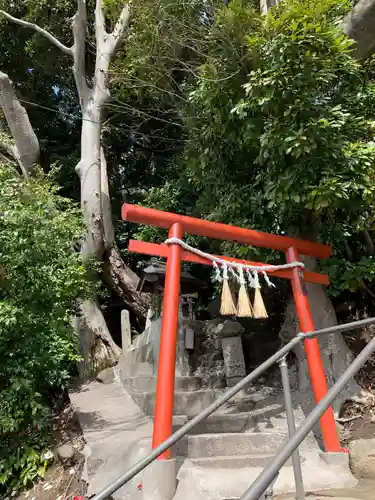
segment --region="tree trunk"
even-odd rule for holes
[[[109,332],[99,304],[93,300],[84,300],[80,302],[80,311],[76,318],[75,323],[76,330],[79,334],[81,351],[83,359],[79,366],[80,375],[84,378],[94,375],[102,369],[116,364],[121,354],[121,350],[114,342]]]
[[[137,277],[124,264],[115,243],[105,157],[101,144],[102,113],[110,95],[108,87],[109,65],[122,42],[129,24],[130,8],[127,3],[123,7],[112,32],[108,34],[106,27],[103,0],[95,0],[95,24],[96,58],[93,78],[88,76],[86,65],[86,37],[88,30],[86,0],[77,0],[77,10],[72,19],[72,30],[74,42],[71,47],[66,46],[49,32],[34,23],[17,18],[0,9],[0,15],[13,22],[41,34],[61,50],[73,59],[73,71],[82,114],[81,145],[81,158],[76,168],[81,182],[81,205],[86,228],[86,235],[81,248],[82,260],[86,263],[95,262],[102,264],[104,255],[107,255],[105,270],[107,281],[115,290],[119,291],[125,302],[140,317],[145,316],[146,308],[136,291]],[[94,300],[84,300],[80,302],[81,311],[75,322],[75,326],[80,333],[82,354],[84,358],[81,368],[81,373],[91,373],[103,367],[114,365],[120,354],[120,350],[113,341],[105,322],[99,304]],[[0,147],[18,161],[26,178],[39,156],[39,145],[25,110],[16,98],[11,82],[6,74],[0,72],[0,104],[17,145],[9,144],[0,137]]]
[[[34,173],[34,168],[39,161],[40,151],[38,139],[30,122],[27,112],[18,99],[14,90],[13,84],[8,75],[0,71],[0,107],[3,113],[15,143],[15,145],[3,140],[2,136],[4,132],[0,126],[0,144],[18,163],[21,169],[23,176],[27,178]]]
[[[128,309],[135,314],[136,317],[144,323],[147,313],[147,302],[136,290],[139,279],[124,263],[117,246],[113,245],[105,254],[103,264],[103,277],[106,283],[115,291],[118,296],[122,298]]]
[[[87,263],[91,261],[100,262],[104,251],[103,224],[101,206],[101,171],[100,167],[101,157],[100,143],[101,127],[101,114],[90,98],[86,104],[87,111],[83,115],[81,139],[81,158],[76,168],[81,182],[81,206],[86,226],[86,236],[81,249],[82,260]],[[120,355],[120,349],[115,345],[107,326],[98,302],[93,299],[81,301],[80,313],[76,321],[76,330],[80,338],[81,353],[83,358],[80,368],[80,376],[85,377],[90,377],[101,369],[112,366],[117,362]]]
[[[137,291],[139,280],[138,276],[124,263],[119,250],[115,242],[108,182],[106,158],[102,147],[101,152],[101,196],[103,227],[103,232],[105,251],[103,258],[103,277],[108,286],[122,299],[129,310],[133,312],[136,317],[144,323],[145,318],[148,305],[146,300]]]
[[[336,382],[353,360],[353,355],[340,332],[335,334],[325,335],[319,337],[319,342],[324,368],[328,383],[330,387]],[[332,326],[337,324],[336,314],[331,301],[326,295],[322,285],[307,283],[306,285],[314,322],[317,329]],[[298,378],[298,391],[306,396],[306,410],[310,411],[313,404],[313,400],[308,372],[308,368],[303,345],[299,343],[294,352],[297,358]],[[353,379],[332,405],[336,416],[339,414],[343,404],[348,400],[354,400],[360,402],[367,402],[367,393],[361,389],[357,382]],[[280,334],[283,341],[287,342],[296,335],[299,330],[294,301],[292,299],[286,309],[284,321]],[[310,261],[309,269],[314,269],[314,259],[305,258],[306,265]]]
[[[83,261],[88,262],[92,259],[103,264],[103,277],[108,285],[124,300],[124,304],[143,322],[146,314],[146,304],[136,290],[138,278],[124,263],[114,240],[114,233],[109,195],[105,157],[101,147],[101,112],[91,96],[86,107],[87,111],[83,114],[81,149],[81,159],[76,169],[81,181],[81,204],[86,224],[86,238],[81,250]],[[84,360],[83,368],[88,375],[107,366],[111,366],[117,362],[121,352],[112,339],[97,301],[86,301],[81,309],[81,320],[76,324],[80,327],[81,349]]]
[[[343,22],[343,30],[348,36],[356,42],[353,48],[352,54],[355,58],[360,59],[366,58],[374,52],[375,48],[375,40],[373,27],[375,20],[375,0],[359,0],[350,12],[345,18]]]
[[[81,159],[76,168],[78,174],[81,182],[81,204],[87,231],[86,238],[81,251],[84,262],[92,259],[101,260],[104,250],[104,231],[102,215],[101,198],[101,170],[100,166],[101,158],[100,142],[101,138],[101,113],[99,109],[96,109],[91,97],[87,105],[88,110],[83,115],[81,142]]]

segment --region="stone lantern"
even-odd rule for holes
[[[165,262],[161,261],[156,258],[152,258],[147,264],[147,266],[142,270],[139,283],[137,289],[138,292],[151,293],[155,299],[152,309],[148,314],[148,321],[151,321],[161,314],[162,302],[162,298],[164,291],[164,287],[166,267]],[[195,319],[194,305],[198,298],[200,290],[207,288],[207,284],[202,280],[192,275],[190,271],[191,266],[187,264],[182,264],[180,284],[181,282],[180,301],[180,317],[188,319]]]

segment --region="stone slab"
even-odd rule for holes
[[[131,347],[132,343],[131,332],[131,327],[129,311],[125,309],[121,311],[121,331],[122,349],[125,356]]]
[[[359,439],[351,442],[349,446],[350,460],[351,468],[356,477],[361,478],[375,479],[375,439]]]
[[[153,427],[152,420],[144,415],[144,414],[125,390],[119,380],[111,384],[102,384],[98,382],[92,382],[75,389],[71,389],[69,393],[72,405],[76,412],[89,451],[88,464],[89,495],[93,495],[105,487],[112,480],[126,470],[127,463],[125,457],[136,443],[145,438],[151,439]],[[134,459],[143,454],[142,450],[137,454],[133,453]],[[129,466],[134,464],[128,462]]]
[[[168,460],[156,460],[149,465],[142,473],[142,496],[143,500],[172,500],[175,493],[177,484],[176,475],[176,459],[170,459]]]
[[[188,459],[196,466],[210,468],[233,469],[247,467],[265,467],[275,455],[273,454],[251,454],[253,455],[235,456],[226,456],[195,458]],[[291,459],[287,461],[287,465],[292,465]],[[301,456],[301,461],[305,460],[303,456]]]
[[[179,415],[183,414],[193,418],[195,416],[211,404],[215,399],[215,394],[213,390],[208,389],[204,390],[175,392],[174,397],[174,405],[173,409],[174,413]],[[154,413],[156,394],[155,392],[148,392],[142,393],[131,393],[134,400],[142,409],[146,414],[152,416]]]
[[[176,444],[176,454],[192,458],[202,457],[235,456],[240,456],[264,453],[267,454],[276,452],[281,445],[286,439],[286,434],[270,433],[228,433],[224,434],[206,434],[190,435],[185,439]]]
[[[238,500],[262,471],[262,467],[246,467],[239,469],[210,469],[194,466],[190,461],[186,461],[179,471],[178,476],[179,483],[174,500]],[[350,472],[349,467],[328,465],[324,463],[316,452],[306,453],[302,465],[302,470],[306,493],[338,487],[351,489],[356,487],[357,482]],[[284,465],[275,484],[275,495],[294,493],[294,477],[292,467]]]
[[[360,481],[357,487],[353,489],[348,489],[344,488],[321,491],[314,492],[315,498],[314,500],[321,499],[332,498],[336,500],[374,500],[374,484],[373,480],[360,480]],[[290,500],[283,496],[279,496],[280,500]]]
[[[156,391],[157,380],[157,376],[150,376],[141,375],[137,376],[127,377],[123,379],[123,384],[126,389],[131,393],[142,392],[147,392]],[[198,377],[190,376],[186,376],[182,377],[175,377],[175,391],[195,391],[200,389],[202,385],[202,379]]]
[[[237,379],[246,376],[246,370],[244,357],[242,345],[241,337],[237,336],[238,337],[226,337],[221,340],[224,361],[224,365],[225,375],[228,381],[233,378]]]

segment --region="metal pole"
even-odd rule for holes
[[[310,378],[314,396],[315,402],[319,403],[328,391],[328,386],[320,353],[319,343],[317,338],[313,338],[304,340],[304,345]],[[315,329],[304,280],[303,271],[301,268],[294,268],[292,272],[292,287],[295,304],[301,331],[306,333]],[[326,412],[321,418],[320,423],[324,445],[327,452],[340,452],[341,446],[332,408],[328,408]],[[286,258],[287,262],[291,262],[300,260],[298,251],[293,246],[286,251]]]
[[[246,492],[241,496],[240,500],[258,500],[276,476],[281,468],[285,463],[294,451],[306,437],[313,427],[319,420],[322,414],[332,403],[365,363],[375,350],[375,336],[367,345],[328,392],[307,417],[304,422],[297,430],[295,434],[281,446],[275,456]]]
[[[339,325],[336,325],[320,329],[313,331],[304,332],[303,334],[304,338],[312,338],[316,337],[320,335],[336,333],[340,333],[352,330],[358,328],[366,327],[375,324],[375,317],[365,319],[351,322]]]
[[[175,370],[178,326],[180,290],[181,256],[181,247],[178,245],[171,245],[166,268],[162,322],[158,368],[155,409],[154,418],[153,441],[153,448],[157,448],[162,443],[170,437],[172,433],[172,426],[174,395]],[[183,231],[182,226],[178,223],[174,223],[170,229],[169,233],[169,237],[182,238]],[[170,450],[166,449],[158,458],[167,460],[170,456]]]
[[[264,500],[272,500],[274,496],[274,485],[278,477],[279,474],[279,472],[273,481],[269,486],[265,492],[264,496]]]
[[[284,395],[289,437],[290,439],[295,434],[296,430],[292,398],[286,357],[284,357],[278,362],[280,369],[281,375]],[[296,500],[305,500],[305,496],[302,473],[300,455],[297,447],[292,456],[292,460],[296,491]]]
[[[265,371],[272,366],[281,358],[294,348],[294,346],[304,339],[298,335],[248,375],[234,386],[227,391],[220,397],[198,415],[193,418],[180,428],[162,444],[155,448],[145,457],[135,464],[130,469],[120,476],[111,484],[106,487],[90,500],[106,500],[116,491],[129,481],[174,444],[191,431],[199,423],[212,414],[234,396],[249,383],[255,380]],[[375,324],[375,317],[373,321]]]
[[[249,374],[210,405],[198,415],[184,425],[179,429],[163,443],[151,451],[148,455],[132,466],[129,470],[125,472],[99,493],[91,499],[94,500],[106,500],[116,491],[128,482],[164,452],[192,430],[196,425],[212,414],[234,396],[248,384],[255,380],[265,371],[289,352],[301,341],[307,336],[311,337],[315,335],[334,333],[334,332],[351,330],[356,328],[375,324],[375,317],[340,325],[337,325],[304,334],[300,333],[288,343]],[[311,429],[309,429],[306,434],[307,435]]]

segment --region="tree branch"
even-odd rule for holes
[[[260,9],[262,14],[267,14],[267,13],[273,6],[278,4],[279,2],[280,4],[280,0],[260,0]]]
[[[34,23],[28,22],[12,16],[6,12],[0,9],[0,15],[3,15],[7,19],[12,22],[24,27],[29,28],[42,35],[55,45],[57,47],[65,53],[72,56],[72,49],[68,47],[63,44],[55,37],[50,33]]]
[[[366,229],[364,229],[364,237],[366,246],[368,250],[371,255],[375,255],[375,251],[374,244],[370,235],[369,231]]]
[[[96,54],[95,73],[93,93],[95,102],[101,107],[110,99],[110,93],[108,87],[108,72],[110,63],[123,39],[125,31],[129,23],[130,13],[129,4],[125,5],[116,23],[112,33],[108,34],[105,27],[105,18],[103,10],[103,0],[96,0],[95,18],[96,32]]]
[[[81,106],[82,109],[87,101],[89,90],[87,83],[86,78],[85,49],[85,41],[87,26],[87,19],[86,0],[77,0],[77,13],[73,16],[72,27],[74,43],[72,50],[74,60],[73,71]]]
[[[19,166],[21,171],[24,178],[28,178],[28,172],[25,168],[21,161],[19,153],[16,146],[0,140],[0,149],[3,149],[12,160],[16,161]],[[1,154],[1,155],[4,159],[9,160],[8,159],[5,155]]]
[[[97,104],[102,107],[110,98],[110,93],[108,87],[108,72],[110,63],[123,39],[123,36],[128,25],[130,16],[130,10],[128,4],[124,7],[114,28],[111,34],[108,34],[105,29],[105,20],[103,10],[103,5],[102,0],[97,0],[95,13],[96,19],[96,59],[95,70],[94,99]]]
[[[108,56],[110,60],[114,56],[120,45],[123,40],[124,34],[129,24],[130,16],[130,8],[128,2],[122,10],[118,20],[116,23],[114,28],[108,39]]]
[[[18,162],[19,160],[19,155],[16,146],[7,142],[8,141],[1,140],[1,135],[0,138],[0,149],[1,149],[7,153],[8,155],[12,157],[12,159]]]
[[[103,0],[96,0],[95,19],[96,38],[97,42],[105,42],[106,39],[108,35],[106,31],[105,24],[105,18],[103,10]]]
[[[32,173],[33,168],[38,161],[40,152],[38,139],[31,124],[27,113],[25,109],[20,103],[14,91],[12,82],[6,73],[0,72],[0,105],[13,138],[15,142],[15,149],[8,150],[8,154],[11,154],[18,162],[22,170],[24,176],[27,177]]]
[[[5,132],[3,123],[0,120],[0,148],[10,156],[11,156],[13,160],[19,162],[19,154],[17,150],[17,147],[13,144],[11,142],[8,138],[6,132]]]

